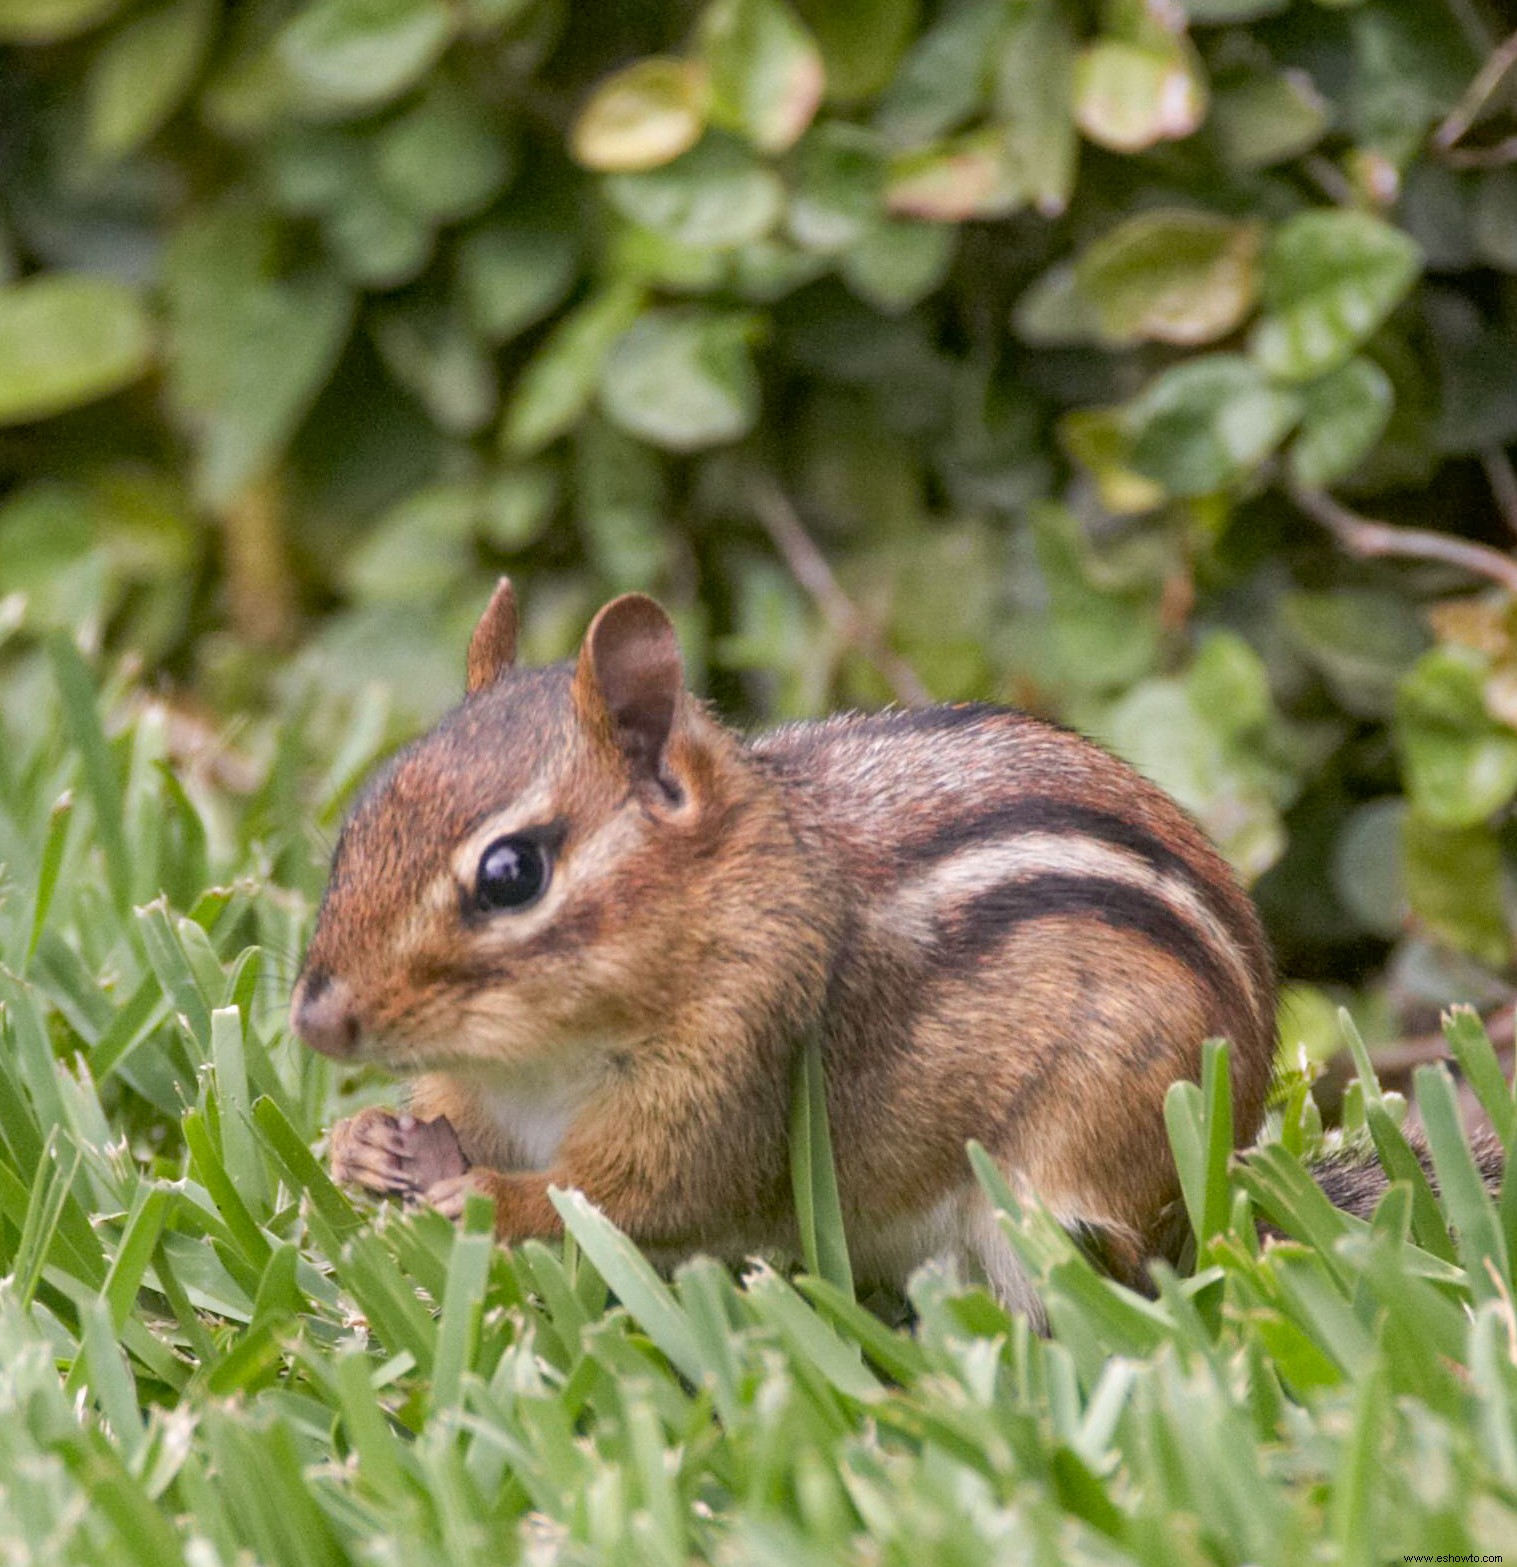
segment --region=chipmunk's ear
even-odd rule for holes
[[[667,613],[650,597],[627,593],[603,607],[591,623],[580,652],[574,682],[574,696],[582,714],[595,726],[607,725],[635,783],[654,780],[668,792],[677,792],[663,764],[665,750],[674,722],[678,698],[683,686],[683,672],[676,634]]]
[[[514,665],[517,650],[518,613],[514,590],[508,578],[501,577],[491,598],[472,634],[467,655],[466,691],[472,694],[491,684]]]

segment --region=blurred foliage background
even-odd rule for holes
[[[676,611],[696,685],[744,723],[893,700],[1000,698],[1079,725],[1134,759],[1196,812],[1254,887],[1295,990],[1288,1041],[1331,1037],[1329,992],[1371,1015],[1372,1037],[1418,1033],[1450,998],[1506,1008],[1513,951],[1517,773],[1517,476],[1517,47],[1497,6],[1477,0],[716,0],[702,5],[636,0],[0,0],[0,705],[15,730],[34,714],[45,633],[63,627],[115,672],[122,709],[153,695],[185,783],[288,797],[289,730],[346,736],[311,798],[336,799],[374,754],[455,699],[468,629],[502,569],[518,580],[531,659],[563,657],[605,596],[645,588]],[[272,872],[310,893],[320,884],[320,819],[309,842],[268,844]]]

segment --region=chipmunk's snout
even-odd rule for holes
[[[359,1042],[361,1027],[350,987],[344,981],[319,966],[307,970],[296,986],[291,1005],[291,1027],[308,1046],[334,1059],[345,1059],[353,1054]]]

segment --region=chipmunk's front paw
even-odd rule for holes
[[[481,1168],[475,1168],[445,1177],[431,1184],[424,1192],[426,1203],[449,1219],[456,1220],[461,1219],[467,1198],[471,1195],[485,1196],[497,1205],[497,1216],[503,1192],[503,1184],[497,1172]]]
[[[469,1167],[451,1123],[445,1117],[426,1122],[371,1106],[354,1117],[333,1127],[330,1139],[330,1163],[333,1180],[378,1194],[417,1200],[435,1184],[462,1175]]]

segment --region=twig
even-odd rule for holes
[[[1471,127],[1488,100],[1517,61],[1517,32],[1514,32],[1486,58],[1463,95],[1433,134],[1432,145],[1447,155]]]
[[[1483,169],[1503,167],[1517,161],[1517,134],[1487,147],[1471,148],[1452,147],[1442,154],[1443,161],[1450,167],[1456,169]]]
[[[1487,546],[1440,533],[1389,524],[1360,516],[1321,490],[1293,484],[1288,490],[1295,505],[1333,534],[1343,548],[1356,558],[1400,557],[1439,561],[1494,581],[1510,593],[1517,594],[1517,559]]]
[[[1377,1075],[1383,1080],[1408,1078],[1418,1065],[1450,1058],[1446,1037],[1440,1031],[1408,1037],[1374,1051],[1373,1059]],[[1498,1007],[1482,1020],[1497,1053],[1512,1048],[1514,1035],[1514,1010],[1512,1004],[1507,1003]]]
[[[1497,506],[1509,530],[1517,536],[1517,472],[1504,448],[1493,446],[1481,452],[1481,462]]]
[[[778,487],[767,482],[759,484],[752,499],[759,520],[800,586],[816,601],[835,634],[864,652],[890,685],[897,700],[904,706],[928,706],[933,699],[909,663],[893,651],[876,629],[842,589],[824,555],[806,531],[793,505]]]
[[[283,489],[278,476],[271,473],[248,484],[219,511],[228,616],[238,635],[258,647],[273,648],[287,646],[294,638],[298,616],[296,584],[289,561]]]

